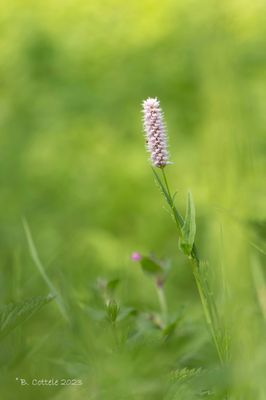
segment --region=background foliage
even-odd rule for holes
[[[3,1],[0,18],[0,83],[0,163],[1,185],[0,208],[1,304],[18,303],[43,295],[42,305],[50,291],[31,258],[22,221],[27,220],[44,269],[57,291],[66,311],[65,317],[55,300],[45,305],[28,320],[6,335],[0,343],[1,390],[4,399],[84,399],[173,399],[216,398],[212,387],[228,387],[233,399],[265,399],[264,375],[266,350],[264,346],[266,305],[265,270],[265,152],[265,2],[258,0],[203,1],[188,0],[142,1],[101,0],[96,2],[81,0],[48,0],[44,2],[29,0]],[[188,187],[192,190],[197,212],[197,236],[202,258],[209,260],[214,290],[231,332],[232,360],[229,369],[218,373],[218,361],[207,331],[189,266],[185,258],[179,254],[173,223],[164,208],[145,155],[140,114],[141,101],[148,96],[158,96],[165,112],[170,138],[173,165],[168,168],[172,187],[178,190],[177,203],[184,209]],[[153,283],[129,257],[135,249],[146,255],[151,251],[172,261],[172,269],[166,284],[170,313],[182,313],[183,318],[172,337],[164,341],[139,318],[139,336],[124,341],[133,322],[123,322],[118,334],[123,345],[116,350],[111,326],[101,321],[98,309],[105,310],[95,292],[96,278],[121,279],[116,294],[119,304],[142,311],[158,310],[158,303]],[[21,387],[15,377],[31,380],[36,377],[79,378],[84,381],[82,387]]]

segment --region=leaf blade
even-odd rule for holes
[[[4,338],[11,331],[23,323],[27,320],[34,314],[43,306],[53,300],[55,296],[52,294],[45,296],[40,296],[34,297],[28,300],[23,301],[19,303],[11,303],[4,305],[0,307],[0,339]]]
[[[181,232],[182,234],[180,240],[180,246],[182,251],[187,255],[191,255],[195,239],[196,232],[195,209],[195,208],[191,192],[188,192],[188,196],[186,214],[183,226],[182,225]]]

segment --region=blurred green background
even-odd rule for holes
[[[45,270],[62,297],[70,322],[65,321],[54,301],[44,307],[31,320],[19,327],[0,343],[1,391],[5,400],[22,399],[182,399],[186,397],[166,397],[169,371],[183,367],[204,368],[215,363],[215,352],[208,337],[190,268],[183,256],[179,254],[175,230],[153,178],[145,152],[141,116],[141,102],[148,97],[158,97],[164,110],[169,134],[171,158],[174,164],[167,168],[172,188],[178,191],[176,202],[184,212],[187,190],[192,189],[197,211],[197,238],[203,259],[209,259],[214,276],[218,277],[222,266],[229,293],[227,306],[219,305],[232,330],[232,370],[229,375],[234,399],[265,399],[263,368],[266,352],[263,345],[266,290],[263,281],[265,254],[265,139],[265,63],[265,2],[241,0],[166,0],[162,3],[151,0],[132,1],[112,0],[87,1],[83,0],[5,0],[1,3],[0,24],[0,165],[1,187],[0,203],[1,305],[51,292],[31,259],[21,219],[26,218]],[[98,277],[121,278],[118,295],[120,303],[143,310],[156,310],[158,306],[153,284],[130,259],[131,252],[136,250],[146,254],[152,251],[158,256],[173,259],[173,268],[165,287],[171,312],[185,305],[187,321],[184,330],[164,346],[145,339],[138,349],[116,353],[108,350],[112,335],[89,317],[85,307],[94,307],[93,286]],[[30,379],[37,377],[83,378],[83,387],[21,387],[15,377]],[[217,279],[217,292],[222,290],[221,280]]]

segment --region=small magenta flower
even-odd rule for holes
[[[131,255],[131,260],[135,262],[136,262],[140,261],[142,257],[140,253],[136,252],[133,252]]]
[[[146,140],[147,150],[150,154],[150,158],[152,165],[156,167],[163,168],[169,163],[169,155],[167,149],[167,138],[165,126],[163,118],[163,114],[161,109],[160,104],[157,98],[149,98],[143,102],[144,126]]]

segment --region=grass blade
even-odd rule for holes
[[[30,254],[33,261],[41,276],[51,291],[56,297],[55,299],[58,305],[60,311],[63,317],[68,321],[69,321],[69,319],[63,302],[62,298],[53,284],[46,273],[46,272],[39,257],[36,247],[34,243],[30,229],[28,224],[25,218],[23,218],[22,221],[29,249]]]

